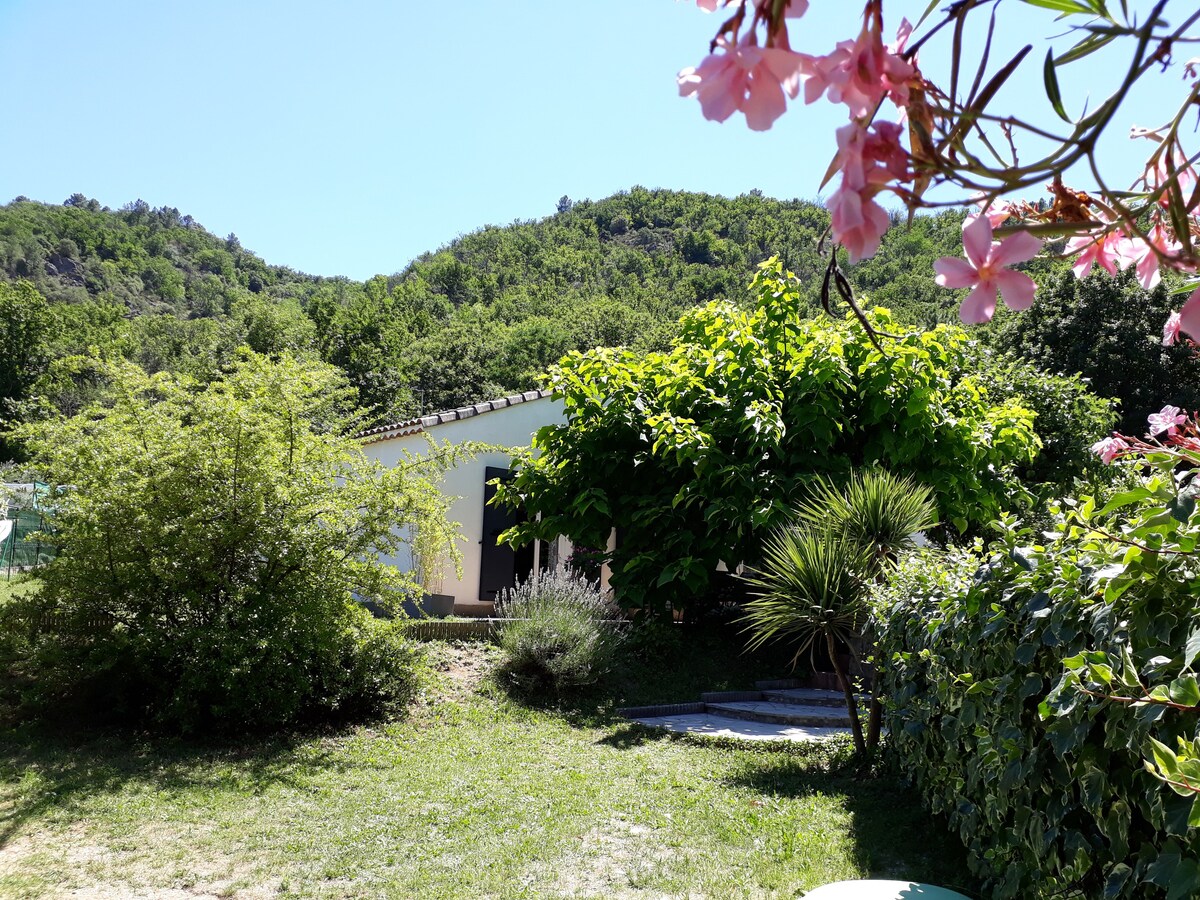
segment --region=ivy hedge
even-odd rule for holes
[[[1200,897],[1200,807],[1194,809],[1200,769],[1195,738],[1200,720],[1200,695],[1193,669],[1200,651],[1200,527],[1191,472],[1176,474],[1177,457],[1149,455],[1152,475],[1135,478],[1102,507],[1089,497],[1056,508],[1056,527],[1035,537],[1006,519],[1002,537],[986,551],[926,552],[905,562],[877,604],[875,625],[892,748],[935,812],[945,814],[970,851],[973,866],[993,897]]]

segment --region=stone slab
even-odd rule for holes
[[[786,725],[726,717],[709,713],[695,713],[667,716],[636,718],[632,720],[644,725],[665,729],[673,732],[757,741],[773,740],[792,741],[817,741],[834,735],[851,733],[848,728]]]
[[[797,679],[792,678],[790,679],[781,679],[757,681],[755,685],[758,690],[763,691],[780,689],[799,688],[803,686],[802,682]]]
[[[838,708],[827,706],[792,704],[763,700],[734,702],[706,703],[707,712],[727,717],[749,719],[763,722],[804,726],[850,726],[849,717],[844,707]]]
[[[765,698],[764,692],[757,691],[727,691],[705,692],[700,695],[701,702],[706,703],[728,702],[754,700],[760,700]]]
[[[845,696],[843,692],[809,688],[796,688],[763,691],[763,699],[770,701],[806,705],[815,705],[845,707]]]
[[[806,900],[970,900],[964,895],[948,889],[926,884],[904,881],[861,880],[838,882],[820,887],[803,895]]]

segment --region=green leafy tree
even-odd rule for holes
[[[816,476],[845,477],[855,468],[878,465],[913,476],[933,489],[942,521],[961,532],[988,523],[1021,492],[1009,476],[1014,465],[1031,461],[1037,449],[1030,412],[1014,401],[990,404],[980,384],[963,370],[966,335],[948,326],[891,340],[876,348],[857,320],[801,319],[799,285],[775,262],[764,266],[753,283],[756,305],[713,303],[685,315],[669,352],[641,354],[610,349],[570,355],[551,371],[549,385],[564,401],[567,423],[540,430],[514,481],[500,488],[501,501],[524,506],[528,518],[507,535],[515,542],[564,533],[584,546],[604,547],[614,527],[620,541],[609,562],[621,601],[631,606],[683,604],[706,589],[720,561],[732,566],[756,559],[763,534],[785,520]],[[895,327],[885,310],[874,310],[871,323],[884,333]]]
[[[1188,409],[1200,408],[1200,357],[1186,341],[1171,347],[1163,346],[1163,328],[1174,306],[1164,284],[1149,292],[1139,287],[1130,270],[1115,277],[1098,272],[1081,281],[1065,272],[1056,279],[1043,280],[1034,306],[1022,315],[1008,317],[996,338],[996,345],[1048,372],[1082,376],[1094,393],[1120,401],[1119,430],[1128,433],[1141,433],[1148,415],[1169,404]]]
[[[23,406],[33,385],[43,373],[49,361],[49,336],[52,320],[47,303],[28,281],[20,281],[14,285],[0,284],[0,428],[5,432],[21,420]],[[14,449],[6,433],[0,432],[0,461],[13,459]]]
[[[355,596],[388,602],[415,586],[408,576],[379,561],[408,535],[402,524],[445,529],[446,500],[436,490],[435,480],[460,452],[444,449],[387,471],[367,462],[353,436],[344,381],[334,369],[281,356],[276,362],[247,352],[208,385],[164,373],[148,376],[126,363],[110,368],[109,405],[94,405],[69,418],[27,426],[24,432],[36,463],[59,488],[53,526],[63,552],[43,572],[42,615],[55,617],[63,629],[42,635],[37,652],[44,688],[78,696],[85,689],[97,691],[114,707],[179,728],[273,726],[310,716],[378,706],[406,676],[395,641],[381,643]],[[371,659],[383,660],[384,671],[373,671]]]
[[[1040,495],[1067,496],[1075,491],[1077,482],[1096,485],[1111,482],[1113,473],[1090,448],[1096,442],[1108,436],[1118,421],[1118,402],[1095,394],[1088,383],[1078,376],[1050,374],[1010,354],[998,353],[976,346],[965,363],[992,399],[1015,399],[1035,414],[1034,427],[1042,448],[1032,462],[1018,466],[1016,472],[1023,483]]]
[[[457,319],[446,329],[414,343],[411,349],[411,363],[414,373],[410,388],[421,411],[443,410],[505,394],[505,387],[493,379],[493,369],[496,363],[491,349],[506,339],[508,329],[478,316]]]

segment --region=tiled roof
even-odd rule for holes
[[[478,415],[550,396],[551,392],[547,390],[536,390],[517,394],[448,411],[417,417],[391,425],[381,426],[360,433],[358,437],[365,445],[419,433],[428,428]]]

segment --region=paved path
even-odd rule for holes
[[[850,723],[843,696],[838,692],[793,687],[781,688],[776,682],[760,683],[760,690],[737,692],[716,692],[703,694],[700,702],[658,707],[632,708],[621,712],[631,720],[647,726],[662,728],[673,732],[750,740],[817,741],[833,735],[850,733]]]

